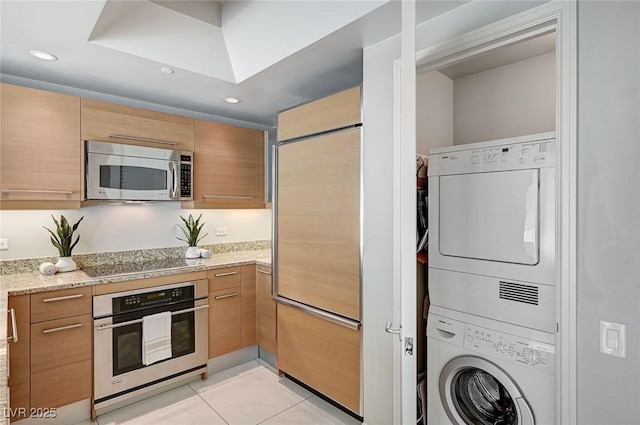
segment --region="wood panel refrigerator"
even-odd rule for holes
[[[279,113],[278,133],[290,138],[283,140],[280,136],[276,151],[274,214],[274,296],[278,303],[277,320],[277,367],[283,372],[323,394],[357,415],[362,417],[361,329],[361,155],[360,87]]]

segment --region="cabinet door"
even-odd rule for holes
[[[246,265],[242,267],[241,277],[242,323],[242,347],[247,347],[256,344],[256,278],[255,265]]]
[[[186,117],[120,105],[82,98],[82,139],[137,145],[193,152],[194,148],[194,119]]]
[[[92,397],[92,319],[91,314],[72,317],[42,322],[31,325],[31,408],[49,408],[58,407]]]
[[[276,303],[273,299],[272,292],[271,267],[257,266],[256,282],[257,290],[257,342],[259,346],[270,352],[275,354],[276,350]]]
[[[81,194],[80,98],[76,97],[6,84],[0,84],[1,135],[0,152],[0,191],[2,208],[46,208],[50,209],[67,208],[79,208]]]
[[[361,94],[360,87],[355,87],[299,106],[279,113],[278,118],[277,137],[278,141],[283,141],[355,125],[361,122]]]
[[[279,295],[354,319],[360,320],[360,128],[356,128],[282,145],[278,148],[277,207],[277,232],[276,236],[277,252],[277,291]]]
[[[195,206],[199,208],[263,208],[265,203],[264,158],[264,132],[246,128],[231,126],[219,123],[196,120],[195,127],[196,140],[195,145]]]
[[[209,292],[209,358],[216,357],[242,348],[242,332],[240,287],[232,288]]]
[[[30,308],[29,295],[22,295],[20,296],[11,296],[8,301],[9,309],[13,309],[15,313],[18,337],[18,342],[8,342],[10,369],[10,374],[8,383],[11,393],[11,408],[15,411],[19,408],[25,408],[28,413],[30,406],[30,326],[29,322]],[[9,316],[7,334],[9,336],[13,336],[14,332],[11,321],[11,316]]]
[[[355,330],[342,326],[289,306],[280,304],[277,311],[278,320],[277,322],[278,336],[277,340],[278,368],[303,382],[356,413],[360,413],[360,330]]]

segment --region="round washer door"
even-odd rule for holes
[[[439,387],[440,396],[445,410],[449,418],[454,424],[485,425],[535,425],[533,414],[530,408],[519,389],[510,377],[500,368],[488,360],[473,356],[460,356],[447,363],[440,374]]]

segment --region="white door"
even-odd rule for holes
[[[395,335],[394,366],[394,424],[415,424],[417,420],[416,413],[417,400],[416,393],[416,335],[416,197],[415,193],[416,81],[415,36],[415,0],[402,1],[402,54],[401,61],[395,63],[396,78],[394,114],[394,287],[394,324],[399,337]]]

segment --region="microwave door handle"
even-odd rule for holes
[[[172,161],[170,163],[169,161],[169,166],[171,174],[172,185],[170,197],[172,199],[177,199],[179,185],[178,184],[178,175],[176,166],[176,162]]]

